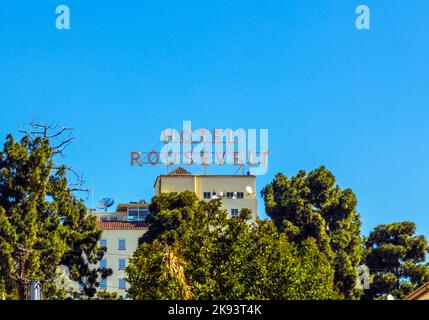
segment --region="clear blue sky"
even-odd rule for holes
[[[94,178],[96,200],[110,195],[118,202],[152,198],[155,175],[165,172],[163,167],[130,168],[128,153],[132,150],[147,150],[157,143],[162,127],[181,128],[182,120],[191,120],[194,128],[269,128],[270,166],[267,174],[258,178],[258,191],[280,171],[292,176],[300,169],[310,170],[324,164],[335,174],[340,186],[352,188],[357,195],[365,235],[377,224],[405,220],[417,222],[419,232],[429,236],[429,211],[427,207],[429,172],[429,36],[429,0],[368,0],[196,1],[115,1],[40,0],[36,1],[3,1],[0,7],[0,135],[15,131],[35,116],[42,122],[54,121],[73,127],[78,140],[68,148],[65,161],[84,174],[88,181]],[[363,2],[371,8],[371,31],[358,31],[355,27],[355,7]],[[55,7],[65,3],[71,8],[71,31],[58,31],[55,27]]]

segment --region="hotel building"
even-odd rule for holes
[[[251,209],[255,219],[257,216],[257,212],[256,181],[256,177],[251,175],[194,175],[179,167],[167,175],[162,175],[158,176],[154,184],[155,194],[177,192],[191,191],[195,193],[199,199],[208,200],[215,198],[223,198],[222,207],[228,212],[231,217],[237,216],[240,210],[244,208]]]
[[[146,220],[149,213],[148,204],[143,201],[132,203],[122,203],[118,205],[115,212],[96,212],[98,228],[103,231],[100,245],[107,248],[106,254],[100,262],[100,266],[112,269],[113,274],[104,280],[100,280],[99,290],[106,290],[110,292],[116,292],[125,299],[126,290],[129,286],[126,282],[125,269],[128,263],[128,259],[132,256],[138,245],[138,239],[149,229]],[[159,175],[154,183],[155,194],[176,192],[193,191],[199,199],[208,200],[221,197],[223,207],[231,217],[236,217],[241,209],[246,208],[251,209],[253,216],[257,218],[256,177],[249,175],[194,175],[181,168],[177,168],[167,175]]]
[[[105,290],[109,292],[117,292],[119,296],[126,298],[126,290],[129,286],[125,279],[126,278],[125,269],[128,263],[128,259],[132,256],[138,245],[138,240],[147,230],[149,226],[145,223],[148,213],[148,205],[143,201],[136,203],[119,204],[115,212],[96,212],[98,228],[103,231],[100,242],[100,246],[107,248],[105,255],[99,264],[100,267],[112,269],[112,275],[105,279],[99,279],[100,285],[98,290]]]

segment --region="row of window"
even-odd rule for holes
[[[121,289],[125,290],[126,288],[126,280],[124,279],[118,279],[118,288]],[[107,289],[107,279],[100,279],[99,284],[99,288],[102,289]]]
[[[242,192],[226,192],[226,198],[229,199],[244,199],[244,193]],[[210,199],[213,197],[211,196],[215,196],[218,194],[215,192],[203,192],[203,198],[206,199]]]
[[[126,239],[118,239],[118,250],[126,250]],[[104,247],[107,248],[107,240],[105,239],[101,239],[99,245],[100,243],[100,247]]]
[[[128,210],[128,221],[131,222],[146,222],[147,216],[148,218],[149,212],[148,207],[129,207]]]
[[[118,259],[118,269],[120,270],[124,270],[126,267],[126,259]],[[100,262],[100,268],[108,268],[107,260],[106,259],[102,259]]]

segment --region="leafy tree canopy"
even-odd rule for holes
[[[429,268],[425,263],[427,251],[429,250],[427,241],[423,235],[415,235],[416,227],[414,223],[410,222],[398,222],[400,223],[383,224],[376,227],[371,233],[365,243],[367,250],[367,255],[365,263],[369,268],[372,275],[372,279],[370,289],[366,291],[364,299],[383,299],[390,293],[397,299],[401,299],[421,285],[429,280]]]
[[[55,150],[50,144],[50,140],[45,136],[32,137],[26,134],[19,142],[15,141],[12,135],[8,135],[3,149],[0,153],[0,289],[9,298],[25,298],[28,280],[35,279],[43,282],[44,298],[59,298],[64,296],[54,284],[56,269],[60,264],[69,267],[71,279],[83,284],[85,295],[94,296],[98,275],[105,276],[109,275],[109,270],[91,268],[90,265],[97,262],[102,257],[104,250],[96,245],[101,233],[96,227],[95,217],[88,214],[84,204],[74,196],[67,180],[68,167],[56,166],[53,161]]]
[[[329,257],[331,264],[335,271],[335,282],[336,286],[344,296],[349,299],[358,298],[362,292],[355,288],[357,274],[356,269],[361,261],[362,255],[362,240],[360,232],[361,223],[359,215],[356,210],[357,200],[351,189],[341,189],[336,183],[334,175],[322,166],[308,174],[304,171],[300,171],[297,175],[289,178],[280,173],[275,176],[274,180],[263,189],[262,194],[265,202],[266,212],[271,218],[280,232],[284,232],[291,241],[297,244],[301,244],[310,239],[314,239],[321,251]]]
[[[239,218],[228,218],[226,211],[221,209],[221,200],[199,201],[193,192],[161,194],[154,197],[150,206],[150,229],[141,239],[141,243],[131,259],[127,269],[128,280],[131,286],[127,293],[134,299],[331,299],[340,297],[334,288],[333,281],[334,273],[326,256],[320,252],[314,239],[308,239],[299,245],[291,244],[285,234],[278,232],[271,221],[251,221],[251,210],[241,210]]]

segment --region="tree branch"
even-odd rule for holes
[[[63,158],[64,156],[63,152],[72,141],[76,139],[72,134],[74,129],[64,126],[59,127],[53,123],[51,124],[42,124],[34,120],[27,124],[33,130],[19,130],[19,132],[23,133],[33,141],[35,137],[41,137],[48,140],[52,149],[53,155],[60,154]],[[64,169],[68,172],[71,172],[74,176],[77,182],[73,183],[69,183],[71,193],[72,192],[86,192],[89,196],[89,189],[82,186],[86,185],[82,175],[80,175],[74,170],[70,167],[63,166],[52,168],[55,170],[59,170]]]

